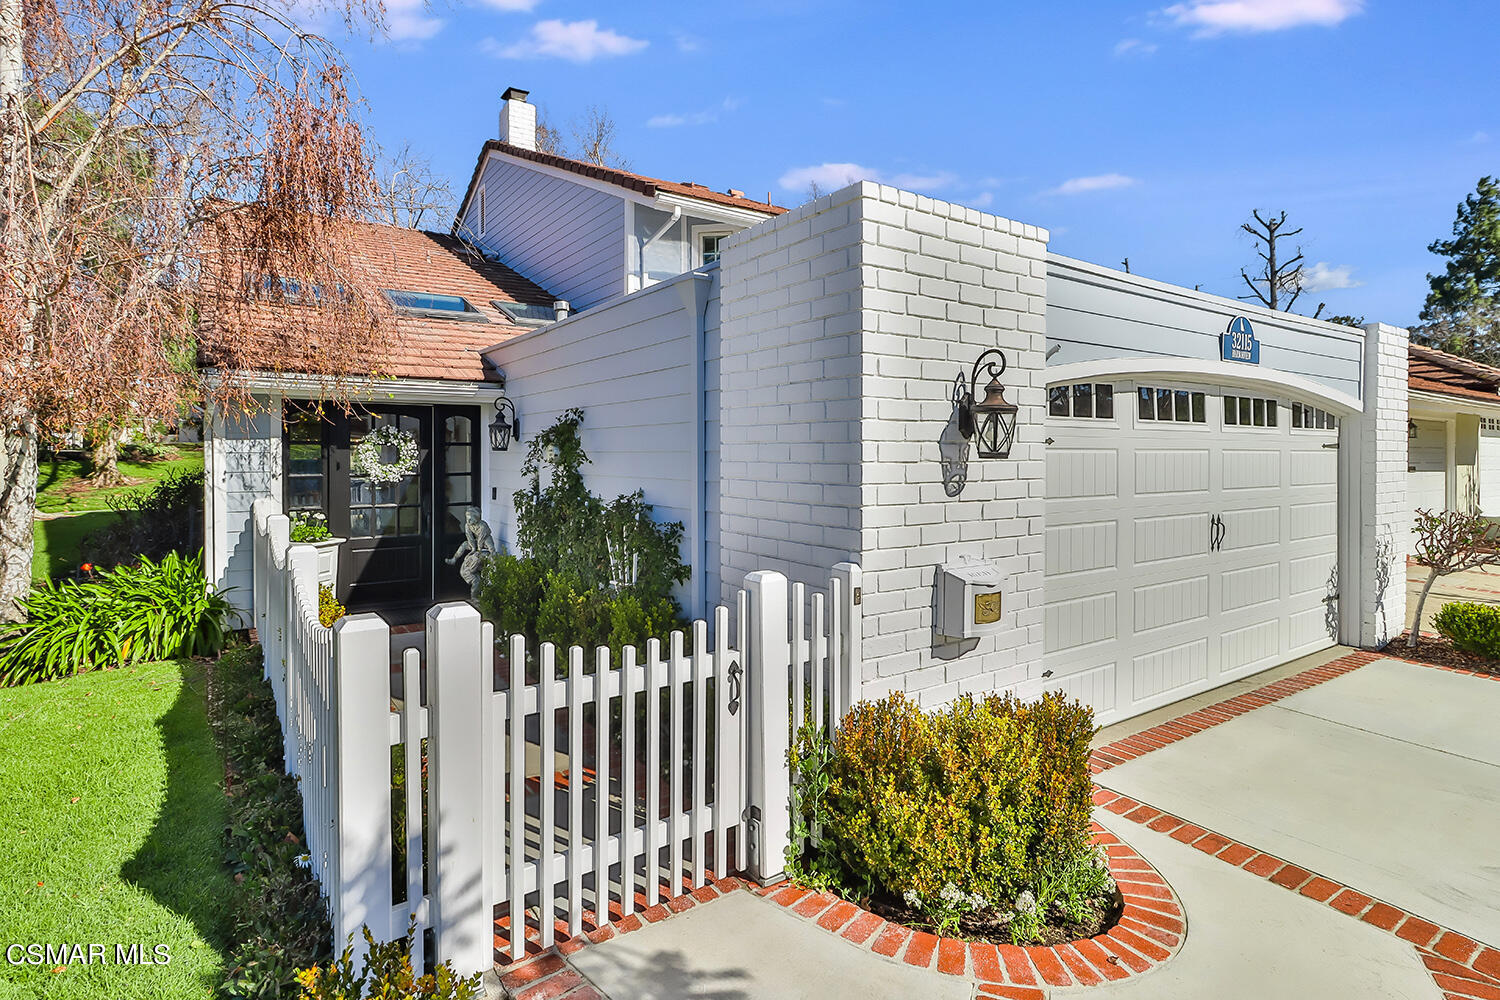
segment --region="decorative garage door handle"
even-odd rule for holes
[[[1221,549],[1226,532],[1226,527],[1221,515],[1216,514],[1211,517],[1210,524],[1210,551],[1217,551]]]

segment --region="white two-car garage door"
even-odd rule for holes
[[[1331,413],[1283,395],[1195,383],[1102,381],[1049,388],[1044,656],[1049,686],[1060,686],[1092,704],[1102,721],[1118,720],[1333,644],[1337,639],[1337,421]]]

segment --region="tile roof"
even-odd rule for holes
[[[788,209],[773,204],[714,190],[702,185],[689,182],[672,182],[613,168],[605,167],[549,153],[527,149],[497,140],[488,140],[482,147],[464,197],[456,214],[454,225],[455,231],[467,207],[480,176],[486,155],[493,151],[613,184],[649,197],[662,193],[697,199],[708,203],[756,212],[769,216],[784,214]]]
[[[1500,404],[1500,369],[1438,350],[1413,343],[1408,348],[1408,384],[1410,389],[1491,402]]]
[[[462,296],[489,322],[396,314],[396,342],[393,356],[380,366],[384,374],[398,377],[466,381],[494,380],[496,375],[483,364],[481,350],[535,328],[516,325],[492,305],[492,301],[550,305],[555,299],[546,291],[503,264],[481,257],[452,235],[369,223],[351,223],[354,266],[363,271],[369,288],[418,291]],[[258,303],[253,310],[311,310],[297,303]],[[257,318],[253,313],[249,322],[253,328]]]

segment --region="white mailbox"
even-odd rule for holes
[[[997,631],[1000,627],[1002,612],[1001,586],[1004,578],[998,567],[989,562],[967,559],[954,563],[943,564],[938,570],[937,591],[937,633],[947,637],[957,639],[975,638]]]

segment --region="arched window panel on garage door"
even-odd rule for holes
[[[1137,418],[1142,421],[1151,421],[1159,425],[1172,424],[1205,424],[1207,420],[1207,393],[1200,389],[1185,387],[1137,386]]]
[[[1278,427],[1280,416],[1280,408],[1277,400],[1271,398],[1237,394],[1231,391],[1226,391],[1223,397],[1224,403],[1224,423],[1226,427],[1259,428],[1273,429]]]
[[[1115,419],[1115,387],[1110,383],[1076,383],[1055,385],[1048,387],[1048,413],[1050,417],[1063,417],[1111,420]]]
[[[1333,414],[1320,408],[1311,405],[1293,401],[1291,405],[1291,425],[1294,430],[1319,430],[1336,431],[1338,427],[1338,418]]]

